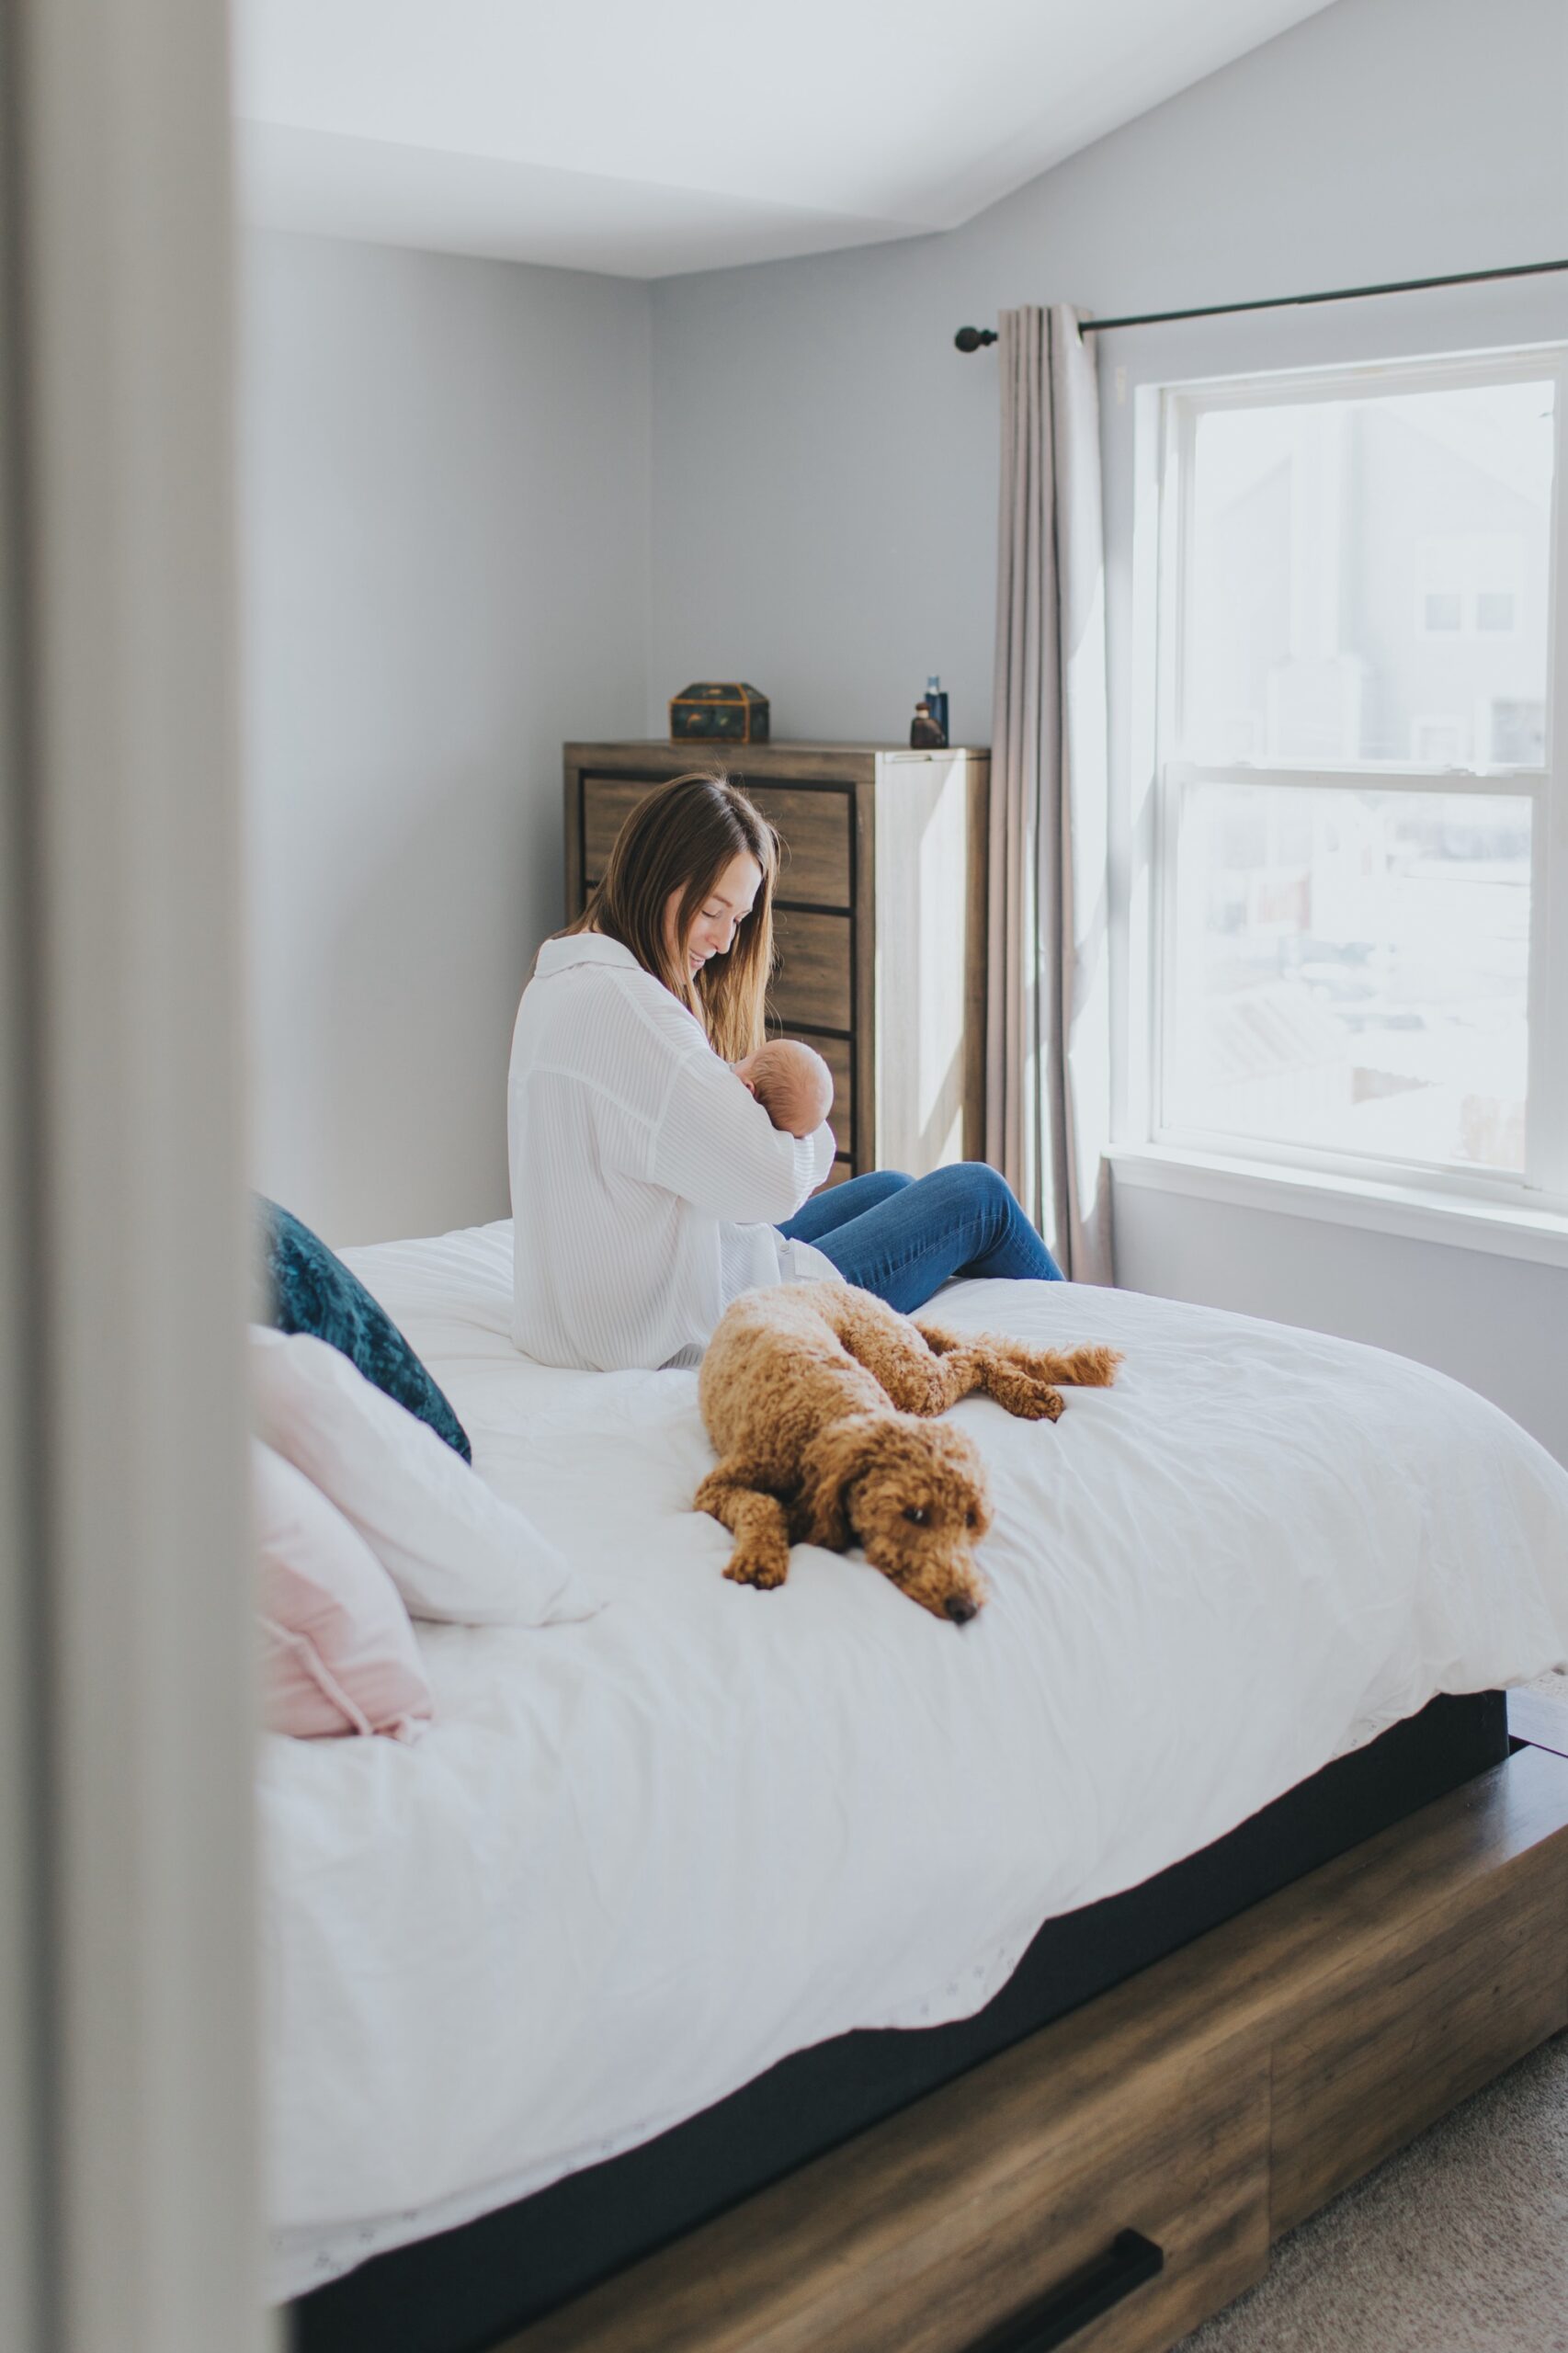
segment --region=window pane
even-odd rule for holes
[[[1458,1165],[1524,1171],[1531,803],[1526,798],[1196,784],[1183,791],[1177,808],[1173,994],[1166,1018],[1165,1121],[1174,1127],[1431,1165]]]
[[[1312,765],[1369,760],[1475,765],[1517,760],[1517,745],[1544,739],[1554,385],[1547,381],[1199,413],[1195,432],[1185,726],[1189,752],[1216,759],[1271,758]]]

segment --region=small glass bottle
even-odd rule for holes
[[[916,705],[911,725],[909,741],[912,748],[920,749],[943,748],[946,740],[931,715],[926,702],[923,698]]]

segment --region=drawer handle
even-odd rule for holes
[[[1084,2268],[971,2348],[971,2353],[1051,2353],[1164,2268],[1164,2249],[1136,2230],[1119,2231],[1108,2253]]]

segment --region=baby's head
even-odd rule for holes
[[[834,1099],[834,1083],[830,1070],[822,1057],[801,1041],[774,1039],[735,1066],[736,1073],[766,1109],[774,1126],[800,1137],[812,1134],[827,1118]]]

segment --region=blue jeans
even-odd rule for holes
[[[941,1167],[916,1180],[893,1171],[868,1173],[814,1196],[779,1231],[788,1238],[804,1241],[823,1251],[847,1282],[865,1288],[906,1314],[926,1303],[945,1282],[955,1276],[1062,1280],[1060,1269],[1003,1177],[986,1164],[962,1163]]]

